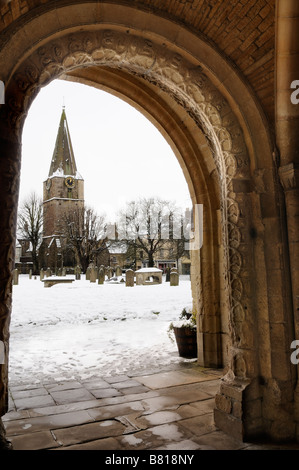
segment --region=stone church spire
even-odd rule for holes
[[[56,141],[48,175],[47,180],[43,182],[43,241],[40,250],[40,257],[43,265],[47,267],[55,268],[60,264],[69,262],[63,256],[63,248],[65,241],[63,224],[67,213],[84,209],[84,180],[77,170],[71,139],[64,106],[63,107],[58,129]]]
[[[65,176],[70,175],[76,178],[77,174],[77,169],[73,149],[69,130],[66,116],[65,107],[63,106],[56,142],[53,154],[48,177],[59,176]]]

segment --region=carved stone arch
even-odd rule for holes
[[[158,104],[171,125],[165,125],[164,131],[177,147],[176,154],[185,170],[194,203],[204,202],[206,209],[204,246],[196,260],[196,269],[193,275],[194,296],[199,304],[200,343],[199,360],[203,366],[219,362],[219,338],[224,338],[223,328],[229,331],[227,371],[216,399],[216,425],[238,438],[265,432],[275,437],[295,434],[292,399],[296,371],[289,359],[289,345],[294,336],[293,318],[288,299],[289,290],[285,278],[288,273],[288,259],[282,214],[284,209],[277,176],[278,152],[272,154],[274,146],[271,128],[256,96],[238,67],[198,31],[147,5],[119,0],[65,0],[60,2],[44,1],[18,17],[0,33],[0,71],[6,87],[6,106],[0,106],[0,236],[0,341],[4,342],[7,358],[11,304],[11,273],[14,261],[14,244],[20,164],[21,128],[30,104],[40,87],[54,78],[81,74],[79,82],[91,67],[113,72],[116,81],[122,73],[138,84],[143,92],[155,93],[156,114],[152,114],[158,122]],[[7,360],[0,367],[0,416],[7,410],[7,385],[8,369]],[[214,233],[219,227],[221,235]]]
[[[40,88],[61,75],[77,69],[92,66],[100,66],[115,69],[122,69],[158,87],[173,98],[189,115],[208,141],[217,171],[220,194],[220,203],[222,240],[226,275],[224,280],[229,296],[230,323],[234,348],[238,349],[240,337],[235,331],[236,319],[245,321],[246,316],[244,308],[244,285],[242,279],[242,263],[243,256],[239,249],[241,241],[246,236],[241,233],[244,228],[239,225],[240,215],[239,201],[234,192],[233,180],[237,178],[249,180],[250,176],[248,155],[241,128],[227,101],[215,87],[199,65],[195,67],[177,52],[136,35],[106,29],[97,31],[72,33],[51,41],[35,50],[16,70],[7,89],[7,106],[2,112],[7,112],[6,118],[8,126],[15,134],[16,139],[20,141],[22,125],[30,103]],[[198,312],[205,322],[205,312]],[[230,360],[233,368],[234,361]]]

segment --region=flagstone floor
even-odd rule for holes
[[[151,371],[147,374],[139,375],[130,374],[114,377],[97,378],[89,381],[69,381],[31,386],[27,385],[10,386],[10,410],[3,418],[8,439],[15,450],[189,450],[225,450],[274,449],[299,448],[298,446],[261,445],[239,442],[216,428],[213,419],[214,397],[218,389],[221,375],[220,370],[204,369],[191,363],[173,370]]]

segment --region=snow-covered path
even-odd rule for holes
[[[100,285],[86,281],[84,277],[70,284],[58,284],[50,288],[45,288],[38,278],[29,280],[28,276],[22,274],[19,278],[19,285],[13,286],[13,307],[10,331],[10,366],[9,373],[10,383],[35,383],[77,378],[88,379],[94,376],[118,375],[127,372],[158,368],[183,361],[178,355],[176,345],[169,339],[168,332],[169,323],[173,320],[177,320],[183,308],[192,306],[190,276],[181,276],[179,287],[170,286],[164,279],[161,285],[126,287],[124,283]]]

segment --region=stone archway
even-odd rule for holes
[[[72,30],[63,31],[54,26],[53,31],[36,44],[32,42],[20,59],[15,61],[6,82],[6,106],[1,108],[0,140],[5,162],[1,183],[5,189],[1,197],[3,215],[1,226],[4,235],[0,253],[0,260],[3,265],[2,300],[0,313],[2,337],[8,349],[10,307],[11,303],[11,272],[14,256],[14,244],[22,126],[31,102],[41,87],[60,76],[75,77],[78,71],[83,74],[78,80],[88,80],[85,74],[92,68],[114,74],[116,81],[121,77],[131,83],[134,79],[142,91],[146,90],[152,101],[140,106],[150,114],[155,122],[159,122],[157,107],[164,109],[164,121],[160,123],[180,158],[194,203],[204,203],[204,237],[202,251],[193,253],[192,285],[194,301],[198,311],[199,337],[199,363],[205,366],[220,366],[224,363],[227,371],[225,384],[216,400],[218,409],[217,422],[224,429],[228,422],[236,436],[255,434],[263,429],[261,401],[263,391],[258,380],[261,372],[260,351],[266,352],[270,343],[259,345],[257,331],[263,327],[259,314],[261,310],[255,295],[258,288],[264,295],[267,290],[267,280],[264,287],[255,282],[255,261],[262,248],[255,243],[260,221],[254,210],[256,201],[252,193],[254,186],[258,185],[263,193],[263,175],[256,173],[258,155],[255,150],[259,144],[251,138],[248,125],[252,131],[262,120],[251,98],[249,116],[244,117],[244,109],[238,106],[229,92],[230,84],[214,83],[211,71],[181,47],[157,36],[157,30],[150,39],[139,29],[127,29],[123,25],[118,27],[107,24],[67,28]],[[7,362],[1,369],[1,397],[2,411],[6,412],[7,389]],[[248,413],[245,405],[248,401],[258,409],[254,414]],[[236,95],[243,89],[240,79],[235,75]],[[287,380],[292,388],[292,370],[287,370]],[[267,262],[262,260],[263,274],[267,277]],[[269,165],[269,155],[265,155],[265,166]],[[229,66],[219,59],[219,64],[224,68]],[[261,134],[266,136],[265,126],[261,126]],[[264,315],[268,318],[268,310],[264,307]],[[135,104],[141,98],[134,97]],[[276,414],[273,407],[271,418]],[[184,132],[180,129],[184,122]],[[169,109],[167,122],[167,104]]]

